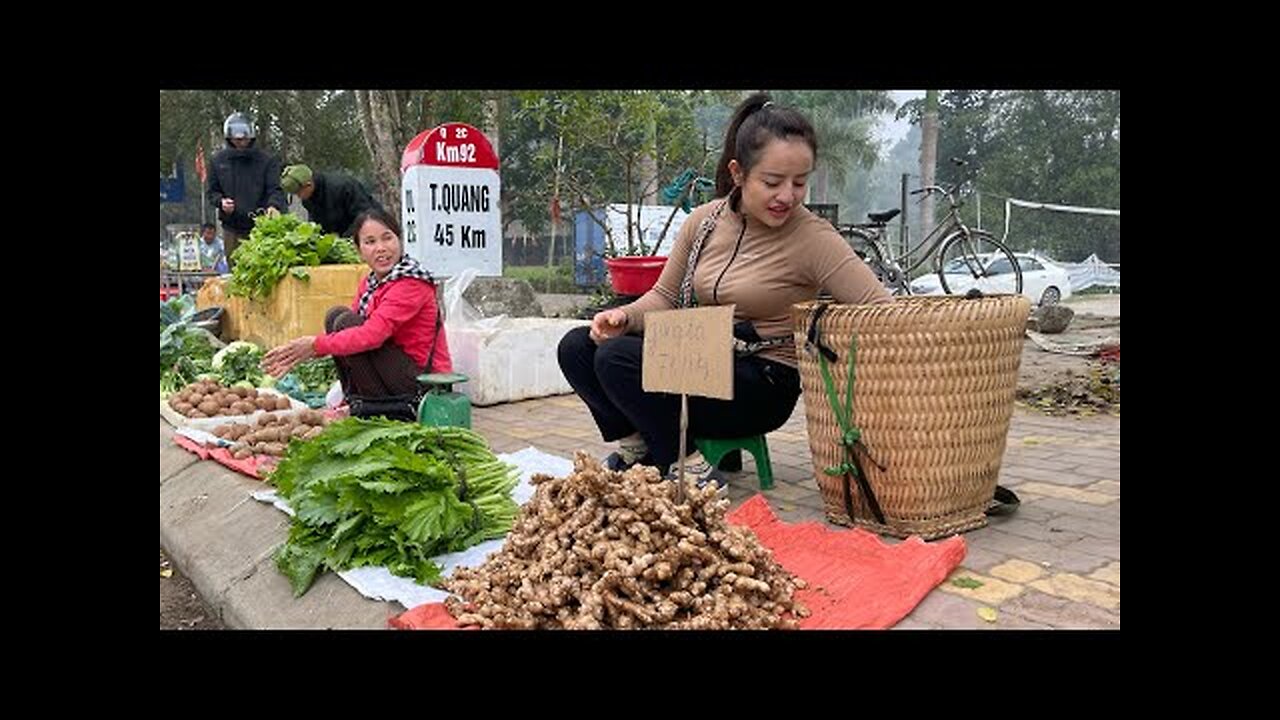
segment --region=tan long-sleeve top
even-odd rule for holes
[[[823,287],[840,303],[863,304],[890,302],[891,296],[830,223],[801,206],[795,209],[784,224],[773,229],[747,217],[728,209],[724,210],[703,247],[694,272],[693,287],[697,306],[735,304],[735,322],[749,319],[762,339],[792,335],[791,305],[813,299]],[[723,201],[719,199],[695,208],[682,227],[655,287],[632,303],[622,307],[628,317],[627,332],[642,333],[645,312],[678,308],[680,285],[685,273],[691,247],[702,220]],[[798,362],[793,342],[762,350],[760,356],[796,367]]]

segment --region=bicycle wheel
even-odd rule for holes
[[[880,281],[892,295],[910,295],[911,293],[905,274],[897,263],[893,261],[887,249],[881,241],[877,239],[869,243],[866,262]]]
[[[944,241],[938,256],[936,268],[943,290],[948,294],[964,294],[976,289],[985,295],[1006,293],[1021,294],[1023,286],[1022,271],[1013,253],[989,233],[979,230],[960,230]]]
[[[858,257],[871,269],[880,283],[893,294],[909,294],[909,290],[903,281],[902,274],[895,265],[885,259],[889,256],[887,250],[877,238],[857,230],[852,230],[846,236]]]

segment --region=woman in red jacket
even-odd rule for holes
[[[362,259],[373,271],[362,280],[351,308],[336,307],[327,312],[324,335],[299,337],[266,353],[261,367],[272,376],[281,377],[300,362],[316,356],[333,355],[345,394],[372,400],[420,395],[417,375],[453,371],[433,277],[415,259],[405,254],[396,220],[377,207],[360,213],[353,223],[353,236]]]

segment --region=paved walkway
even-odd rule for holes
[[[1050,418],[1019,406],[1013,418],[999,483],[1015,490],[1024,502],[1014,515],[991,519],[990,526],[964,534],[969,553],[956,575],[983,583],[971,590],[946,582],[932,592],[897,628],[1118,628],[1120,624],[1120,421],[1114,416]],[[286,580],[275,568],[270,555],[288,533],[286,516],[247,497],[262,484],[192,455],[172,444],[172,428],[160,421],[160,543],[229,627],[384,628],[387,618],[404,611],[398,604],[365,600],[332,573],[325,574],[303,598],[293,600]],[[602,442],[584,405],[574,395],[567,395],[473,409],[473,427],[488,439],[497,453],[515,451],[530,446],[568,458],[579,448],[603,457],[613,448]],[[823,502],[813,479],[802,402],[786,425],[768,436],[776,487],[763,493],[774,510],[784,521],[823,520]],[[753,460],[746,454],[743,472],[730,474],[730,496],[735,506],[758,491]],[[995,609],[995,622],[984,621],[978,610]]]

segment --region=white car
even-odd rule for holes
[[[1071,297],[1069,274],[1064,268],[1029,254],[1014,253],[1022,271],[1023,283],[1022,295],[1034,303],[1042,305],[1051,305]],[[1008,259],[999,252],[984,258],[986,276],[976,281],[965,267],[963,258],[954,258],[944,266],[948,285],[954,294],[962,294],[975,286],[986,294],[1001,293],[1012,293],[1014,289],[1014,277]],[[916,294],[944,294],[940,280],[936,273],[930,273],[914,279],[911,283],[912,292]]]

